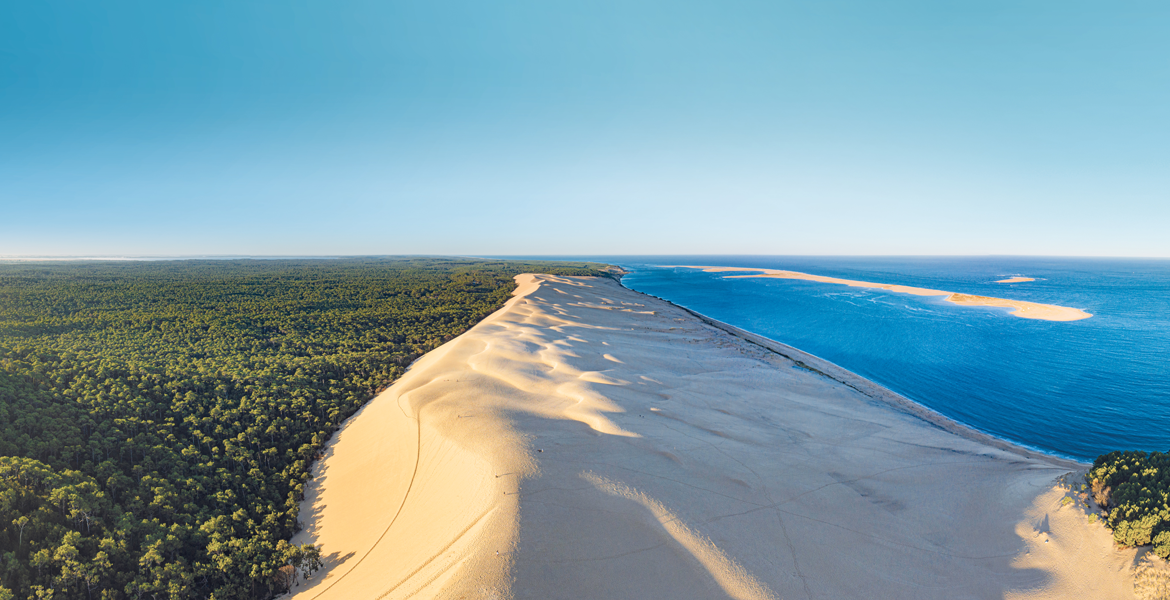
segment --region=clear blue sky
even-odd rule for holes
[[[0,5],[0,255],[219,254],[593,254],[618,253],[1170,255],[1170,2],[1083,2],[1075,0],[769,1],[450,1],[47,0]]]

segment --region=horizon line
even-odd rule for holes
[[[706,253],[673,253],[651,254],[645,253],[595,254],[463,254],[419,253],[415,254],[314,254],[304,255],[282,254],[176,254],[108,255],[0,255],[0,262],[135,261],[203,260],[286,260],[290,259],[313,260],[328,260],[362,258],[416,258],[421,257],[495,259],[512,260],[606,258],[689,256],[750,257],[822,257],[845,258],[1032,258],[1089,259],[1170,260],[1170,256],[1086,255],[1002,254],[816,254]]]

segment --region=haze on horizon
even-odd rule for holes
[[[476,2],[268,1],[177,3],[114,0],[98,3],[59,1],[4,4],[0,19],[0,256],[24,255],[751,254],[966,254],[1170,257],[1170,60],[1170,5],[1147,0],[1115,5],[1064,1],[719,2]]]

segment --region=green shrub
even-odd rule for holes
[[[1153,545],[1153,551],[1156,555],[1166,558],[1164,557],[1170,556],[1170,530],[1164,530],[1153,537],[1152,541]]]

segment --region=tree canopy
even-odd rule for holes
[[[310,465],[340,423],[401,374],[414,359],[464,331],[501,306],[514,289],[513,275],[524,272],[597,276],[601,265],[441,259],[338,259],[0,264],[0,598],[170,598],[268,598],[285,590],[298,569],[308,574],[320,563],[316,547],[293,547],[286,541],[299,530],[298,511]]]
[[[1098,457],[1088,475],[1094,497],[1099,506],[1109,511],[1105,524],[1113,530],[1114,539],[1118,544],[1129,546],[1153,545],[1153,552],[1159,556],[1170,559],[1170,454],[1158,452],[1128,451],[1115,451]]]

